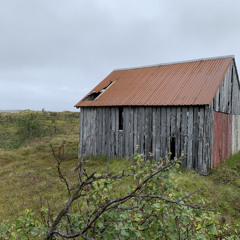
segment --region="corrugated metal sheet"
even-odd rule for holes
[[[230,156],[232,152],[232,116],[228,114],[218,112],[214,112],[214,126],[213,147],[213,163],[212,168],[216,167],[218,163]]]
[[[132,69],[116,70],[111,73],[101,82],[86,96],[78,103],[75,105],[76,107],[91,106],[154,106],[159,105],[163,106],[172,105],[202,105],[211,104],[216,93],[233,58],[231,57],[224,57],[220,58],[178,63]],[[112,82],[115,84],[110,85],[107,89],[94,100],[90,101],[83,101],[91,93],[100,91]]]

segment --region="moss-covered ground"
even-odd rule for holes
[[[56,113],[24,111],[20,113],[0,113],[0,220],[12,219],[16,216],[21,215],[26,208],[32,209],[38,212],[42,205],[50,204],[53,210],[62,205],[67,197],[64,184],[57,178],[56,163],[50,147],[52,145],[55,152],[62,160],[62,167],[63,171],[70,180],[74,167],[78,164],[79,113],[67,112]],[[188,192],[199,190],[193,197],[197,198],[205,198],[211,208],[220,213],[223,221],[234,222],[240,223],[240,153],[232,156],[217,167],[210,176],[202,176],[192,171],[184,169],[180,169],[175,176],[178,186]],[[104,157],[95,157],[88,160],[87,168],[91,171],[104,171],[108,164],[112,170],[117,172],[127,168],[131,165],[131,160],[121,159],[108,159]],[[42,127],[39,136],[29,135],[20,129],[19,122],[19,118],[26,122],[28,114],[35,114]],[[125,182],[125,185],[118,186],[117,191],[124,191],[130,182]],[[20,133],[30,137],[30,139],[19,137]],[[58,150],[61,145],[64,145],[64,153]]]

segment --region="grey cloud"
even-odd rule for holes
[[[138,66],[198,58],[232,54],[236,55],[237,64],[240,63],[239,54],[240,27],[239,29],[240,16],[238,12],[240,5],[239,0],[231,0],[227,1],[221,0],[203,1],[181,0],[153,0],[149,1],[141,0],[123,1],[111,0],[73,0],[69,1],[63,0],[7,0],[0,0],[0,30],[1,34],[0,45],[0,109],[15,108],[29,108],[40,109],[44,107],[50,110],[60,110],[69,109],[93,87],[115,68]]]

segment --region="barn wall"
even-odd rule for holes
[[[231,114],[240,114],[240,91],[237,73],[236,68],[234,62],[232,62],[229,67],[219,88],[214,98],[213,103],[213,110],[217,112],[221,112]]]
[[[234,60],[230,65],[218,90],[213,101],[213,108],[214,112],[214,129],[213,150],[214,148],[213,156],[213,160],[212,167],[215,167],[223,158],[227,157],[230,153],[237,153],[240,149],[240,121],[238,116],[240,113],[240,91],[238,77]],[[223,134],[228,131],[229,133],[228,135],[229,139],[226,139]],[[219,113],[224,113],[228,114],[228,120],[226,123],[226,115],[216,114]],[[218,124],[228,124],[223,127],[223,131],[221,131],[221,126]],[[231,129],[230,131],[229,127],[231,123]],[[227,145],[231,142],[231,145]],[[230,132],[232,133],[230,137]],[[228,146],[228,149],[225,148]],[[220,138],[220,140],[217,139]]]
[[[136,152],[136,145],[139,145],[138,152],[143,154],[149,158],[149,152],[153,153],[153,158],[157,160],[164,157],[170,151],[175,152],[175,157],[180,157],[182,151],[187,155],[186,159],[181,163],[185,167],[196,169],[203,174],[208,174],[211,167],[212,151],[211,147],[212,137],[212,109],[208,106],[200,106],[194,107],[190,106],[186,107],[123,107],[123,130],[119,130],[119,107],[111,107],[81,108],[80,119],[80,140],[79,155],[102,154],[110,157],[117,156],[131,158],[132,154]]]

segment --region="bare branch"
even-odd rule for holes
[[[57,163],[56,168],[57,166],[58,175],[61,181],[65,183],[68,193],[69,196],[71,196],[70,189],[69,185],[67,180],[62,173],[61,167],[61,163],[60,159],[56,156],[54,149],[52,145],[50,145],[52,153]]]
[[[146,177],[129,193],[124,196],[109,200],[105,201],[101,206],[99,206],[90,216],[89,213],[86,221],[86,225],[78,232],[70,234],[65,234],[60,232],[56,229],[61,220],[61,218],[67,214],[69,208],[73,202],[83,196],[86,196],[86,194],[82,192],[86,186],[91,184],[96,181],[103,179],[108,179],[115,180],[134,175],[131,173],[125,174],[124,171],[119,175],[115,175],[112,173],[107,173],[107,171],[101,175],[96,177],[94,171],[92,174],[88,175],[85,169],[82,168],[83,162],[76,168],[81,170],[79,183],[76,185],[75,190],[72,196],[67,203],[65,207],[59,214],[48,232],[47,239],[50,239],[51,235],[57,234],[60,236],[67,238],[73,238],[81,236],[85,239],[92,239],[84,237],[84,234],[95,224],[99,217],[108,211],[115,208],[122,209],[120,205],[129,200],[133,198],[142,198],[151,200],[152,199],[158,199],[163,201],[169,203],[175,204],[192,208],[202,210],[212,211],[212,209],[208,209],[202,208],[206,205],[194,205],[187,203],[183,202],[183,200],[189,197],[197,191],[189,193],[177,201],[165,198],[159,195],[142,194],[142,188],[148,181],[161,172],[167,169],[178,162],[179,160],[175,159],[170,161],[164,165],[157,165],[155,171]],[[131,210],[139,207],[137,206],[133,207],[125,208],[125,210]],[[149,216],[144,220],[146,221],[152,216]],[[87,178],[83,181],[83,175]]]

